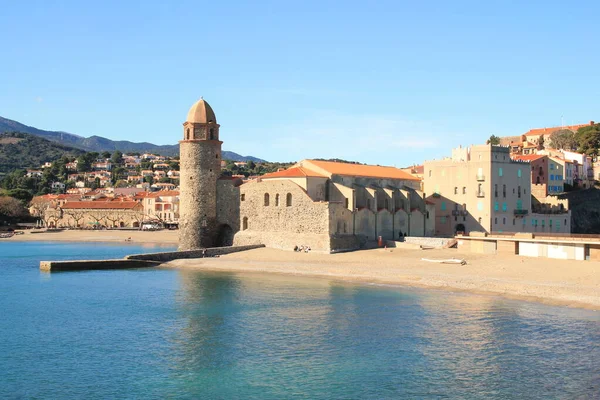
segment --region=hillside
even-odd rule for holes
[[[166,156],[176,156],[179,152],[179,148],[178,144],[170,145],[157,145],[146,142],[115,141],[99,136],[84,137],[66,132],[58,131],[48,131],[25,125],[19,122],[5,118],[0,117],[0,133],[9,132],[22,132],[32,134],[57,143],[87,151],[94,151],[98,152],[118,150],[122,152],[154,153]],[[222,151],[222,159],[237,161],[249,161],[262,162],[264,160],[251,156],[243,156],[234,152],[226,151]]]
[[[569,199],[569,207],[572,212],[572,233],[587,234],[596,234],[600,233],[600,190],[592,187],[591,189],[568,192],[559,197]]]
[[[43,163],[53,161],[65,155],[77,156],[84,153],[82,150],[53,142],[37,136],[25,133],[0,133],[0,173],[4,173],[12,171],[16,169],[35,168],[39,168]]]

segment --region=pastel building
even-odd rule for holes
[[[531,174],[532,191],[535,197],[545,197],[549,195],[555,195],[564,192],[564,165],[558,158],[545,155],[534,154],[532,155],[513,155],[514,160],[531,163]]]
[[[452,151],[452,157],[439,160],[425,161],[423,186],[428,200],[435,204],[435,234],[439,236],[451,236],[459,232],[481,231],[486,232],[534,232],[538,231],[555,232],[570,232],[570,213],[566,210],[565,203],[552,199],[555,204],[548,206],[548,214],[532,214],[532,200],[531,185],[532,167],[529,162],[511,159],[509,146],[475,145],[468,148],[460,147]],[[552,217],[551,212],[560,213],[560,218]]]

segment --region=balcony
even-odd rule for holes
[[[480,190],[477,193],[477,197],[481,198],[485,197],[485,195],[484,191]]]
[[[481,174],[477,174],[476,177],[477,181],[485,181],[485,175]]]
[[[460,215],[460,211],[458,210],[452,210],[452,216],[458,216]]]
[[[527,215],[529,211],[527,210],[519,209],[515,209],[514,211],[514,215],[517,216],[523,216]]]

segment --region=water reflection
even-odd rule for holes
[[[174,379],[206,397],[233,397],[282,398],[299,397],[360,398],[447,397],[474,398],[506,397],[535,398],[541,393],[574,397],[597,387],[600,330],[596,313],[565,310],[493,297],[400,288],[382,288],[292,277],[179,271],[180,289],[177,300],[181,323],[175,333],[169,358]],[[371,388],[372,394],[365,394],[364,387]]]

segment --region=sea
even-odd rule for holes
[[[567,308],[468,293],[352,283],[324,279],[277,275],[212,272],[180,269],[147,269],[46,273],[39,271],[39,260],[105,259],[138,253],[172,250],[166,247],[115,244],[6,242],[0,244],[0,399],[600,399],[600,311]]]

